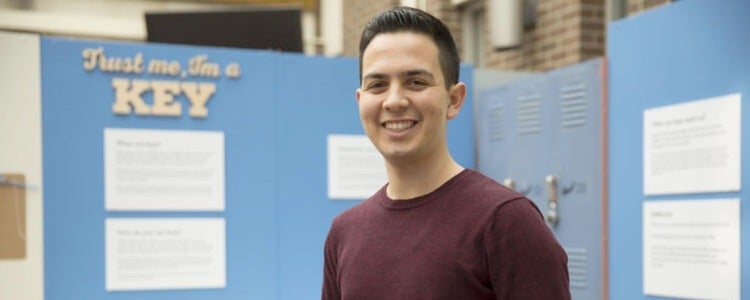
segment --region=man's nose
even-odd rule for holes
[[[396,111],[405,109],[409,105],[409,101],[405,92],[402,87],[396,86],[390,88],[387,96],[383,104],[384,109],[391,111]]]

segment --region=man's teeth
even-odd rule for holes
[[[398,130],[402,130],[407,129],[413,126],[415,122],[411,121],[404,121],[402,122],[389,122],[385,123],[385,128],[387,129]]]

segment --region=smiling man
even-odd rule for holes
[[[570,299],[566,254],[544,222],[541,214],[530,200],[475,171],[463,168],[452,158],[447,145],[447,125],[460,111],[466,95],[466,85],[459,81],[459,59],[454,41],[443,23],[421,10],[401,6],[381,13],[370,21],[364,30],[360,42],[360,71],[361,85],[356,92],[361,122],[369,138],[385,159],[388,183],[367,200],[341,214],[334,220],[325,243],[325,261],[322,299]]]

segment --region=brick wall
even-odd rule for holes
[[[604,0],[539,0],[537,3],[535,27],[525,29],[521,46],[517,48],[501,51],[495,50],[491,48],[488,32],[485,34],[487,43],[485,47],[486,67],[510,70],[546,71],[604,55],[605,31]]]
[[[491,47],[489,37],[489,18],[485,18],[486,23],[484,35],[486,43],[482,51],[485,63],[483,67],[510,70],[546,71],[604,55],[605,51],[605,0],[537,0],[536,21],[535,26],[525,29],[521,47],[499,51]],[[357,56],[359,36],[367,21],[379,11],[399,5],[400,1],[396,0],[345,0],[344,5],[344,56]],[[447,0],[426,0],[426,10],[442,20],[449,27],[460,49],[462,44],[462,7],[456,7]],[[655,0],[629,0],[644,2],[634,7],[650,8]],[[486,8],[488,0],[474,0],[484,2]]]
[[[460,11],[455,8],[450,2],[450,0],[427,0],[425,10],[440,19],[450,31],[460,50],[462,31],[462,23]]]
[[[672,0],[627,0],[627,14],[632,15],[661,5],[670,3]]]
[[[344,46],[343,55],[356,57],[358,56],[359,40],[362,32],[368,21],[378,13],[383,10],[397,6],[400,0],[343,0],[344,24]]]

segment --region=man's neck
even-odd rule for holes
[[[390,199],[399,200],[410,199],[427,194],[437,189],[450,179],[465,169],[457,163],[449,154],[437,162],[433,160],[402,162],[387,162],[386,165],[389,183],[386,191]]]

